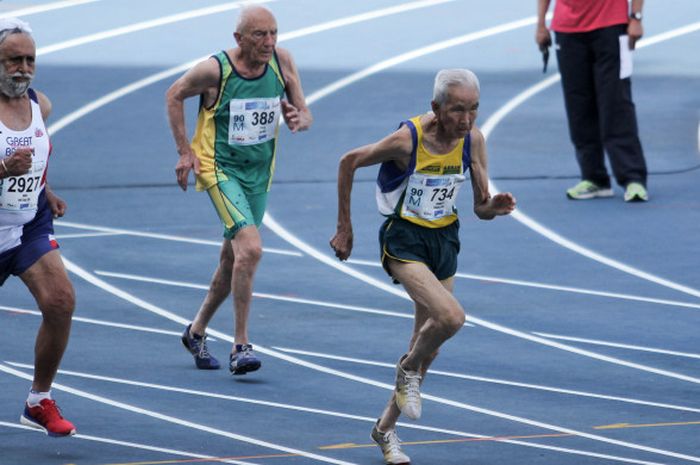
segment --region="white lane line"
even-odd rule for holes
[[[210,58],[207,55],[141,79],[107,94],[99,99],[72,112],[58,120],[47,129],[49,133],[54,134],[73,122],[102,107],[118,99],[143,88],[160,81],[182,73],[189,69],[201,61]],[[420,1],[405,3],[400,6],[385,8],[325,22],[312,26],[278,35],[278,43],[318,32],[395,14],[419,8],[427,7],[444,2],[438,0],[434,1]]]
[[[695,289],[685,285],[680,284],[644,271],[603,255],[570,240],[564,237],[538,222],[522,212],[516,210],[510,216],[520,223],[559,245],[585,257],[589,258],[602,264],[647,281],[696,297],[700,297],[700,290]],[[498,188],[491,183],[493,192],[498,192]]]
[[[37,55],[43,55],[90,43],[136,32],[178,22],[228,11],[239,8],[245,4],[261,4],[268,3],[275,0],[244,0],[192,10],[158,18],[79,37],[37,49]],[[336,28],[360,22],[421,8],[429,7],[444,3],[451,2],[456,0],[423,0],[347,17],[300,29],[280,36],[280,40],[287,40]]]
[[[304,36],[321,32],[357,23],[418,9],[435,6],[440,4],[452,2],[456,0],[421,0],[412,2],[404,3],[394,6],[376,10],[318,24],[280,35],[280,41],[285,40],[289,40]]]
[[[649,402],[633,399],[597,394],[581,391],[576,391],[518,382],[433,370],[429,370],[431,374],[506,385],[588,397],[598,398],[678,410],[700,413],[700,409],[670,404]],[[73,316],[74,321],[98,325],[179,337],[182,332],[162,330],[153,328]],[[346,357],[288,348],[273,347],[273,349],[288,353],[364,364],[374,366],[379,366],[393,369],[395,364],[368,361]],[[25,314],[35,316],[42,316],[39,311],[4,306],[0,306],[0,310],[15,313]],[[554,338],[559,336],[537,333],[544,337]],[[216,339],[210,337],[209,342],[216,342]]]
[[[605,256],[574,242],[562,236],[517,209],[511,216],[522,224],[539,234],[567,249],[598,262],[626,273],[662,286],[670,288],[695,297],[700,297],[700,290],[665,279]],[[519,94],[508,102],[489,118],[481,128],[484,135],[487,139],[497,125],[511,112],[528,99],[559,81],[561,76],[557,74],[540,82]],[[700,30],[700,21],[644,39],[638,42],[637,48],[642,48]],[[491,182],[492,191],[498,192],[498,188]]]
[[[171,386],[141,382],[119,378],[109,377],[65,370],[59,370],[59,374],[64,375],[147,388],[190,395],[245,403],[327,416],[365,422],[373,424],[377,419],[373,416],[363,416],[328,410],[304,407],[296,405],[265,401],[203,391],[199,391]],[[488,436],[453,430],[434,427],[412,423],[397,422],[398,427],[462,437],[482,439],[491,439],[501,442],[528,447],[536,448],[577,455],[600,458],[631,463],[661,465],[654,462],[647,462],[615,456],[594,453],[576,449],[564,448],[499,437]],[[33,369],[32,365],[5,361],[10,365],[18,368]]]
[[[330,84],[308,96],[307,101],[309,105],[354,83],[385,70],[408,61],[418,58],[452,47],[461,45],[535,24],[537,18],[533,16],[470,33],[451,39],[439,42],[410,51],[380,62],[352,74],[335,82]]]
[[[229,3],[207,7],[162,17],[152,20],[145,21],[92,34],[87,35],[39,48],[36,51],[37,56],[43,56],[58,51],[119,36],[152,28],[200,17],[219,13],[236,9],[247,3],[268,3],[272,0],[250,0]]]
[[[567,292],[626,300],[689,308],[700,309],[700,304],[671,300],[640,296],[628,294],[610,292],[556,285],[519,280],[501,278],[463,273],[457,273],[457,277],[466,279],[479,280],[529,287]]]
[[[669,350],[622,343],[618,343],[593,339],[574,337],[545,333],[535,332],[534,334],[547,338],[575,342],[579,342],[594,345],[611,347],[661,354],[689,358],[700,359],[700,354],[694,353],[674,351]]]
[[[93,3],[100,0],[65,0],[51,3],[13,10],[0,13],[0,18],[17,17],[22,17],[45,12],[89,3]]]
[[[57,240],[69,239],[82,238],[103,237],[107,236],[111,236],[124,235],[120,233],[102,232],[97,232],[95,233],[85,233],[63,234],[56,234],[55,236]]]
[[[117,401],[58,383],[54,383],[51,389],[67,392],[74,395],[134,413],[150,417],[159,420],[231,439],[266,448],[300,456],[319,461],[339,465],[356,465],[349,462],[343,461],[265,441],[215,428],[183,419],[163,414],[157,412],[122,402]],[[32,376],[4,364],[0,364],[0,371],[27,380],[32,380]],[[246,465],[250,465],[245,462],[235,462]]]
[[[694,377],[628,361],[563,344],[475,317],[467,313],[467,320],[474,324],[488,328],[492,330],[551,347],[598,360],[660,375],[693,383],[700,384],[700,378]],[[356,278],[370,285],[407,300],[412,301],[406,292],[358,271],[330,256],[320,252],[278,224],[270,214],[265,215],[266,225],[283,239],[306,254],[338,270]]]
[[[107,235],[124,235],[171,241],[212,246],[221,247],[222,242],[209,240],[197,239],[169,234],[150,233],[131,230],[91,225],[60,220],[53,223],[58,226],[101,232]],[[275,248],[264,247],[263,250],[268,253],[290,256],[301,257],[301,253],[297,251],[286,250]]]
[[[574,435],[593,440],[632,449],[645,451],[665,456],[684,459],[700,463],[700,458],[688,455],[619,440],[612,439],[559,426],[512,415],[423,393],[421,398],[453,407],[528,425],[562,433]],[[70,261],[64,255],[63,259],[66,269],[88,282],[143,309],[184,325],[190,323],[187,319],[132,295],[102,280]],[[367,378],[329,368],[256,344],[256,351],[291,363],[334,376],[391,391],[395,390],[394,385],[380,382]],[[234,339],[229,335],[213,329],[209,329],[208,333],[222,340],[233,343]],[[543,343],[554,344],[565,347],[561,344],[542,339]],[[524,333],[522,337],[534,337]],[[410,299],[406,294],[405,298]]]
[[[700,408],[696,408],[679,405],[646,401],[638,399],[600,394],[591,392],[558,388],[550,386],[540,385],[472,375],[436,370],[431,369],[427,372],[432,375],[455,378],[488,383],[556,393],[584,397],[627,403],[646,406],[687,412],[700,413]],[[365,365],[381,367],[395,370],[396,363],[377,362],[368,360],[309,351],[275,346],[273,349],[287,353],[340,361]]]
[[[265,293],[254,292],[253,296],[259,298],[268,299],[286,302],[346,310],[363,313],[402,318],[412,320],[414,317],[413,313],[402,313],[374,308],[323,301]],[[158,284],[203,290],[208,290],[210,285],[205,285],[180,281],[176,281],[129,274],[95,270],[96,275]]]
[[[458,272],[455,276],[459,278],[498,283],[566,292],[606,297],[666,305],[700,309],[700,304],[671,300],[646,297],[628,294],[617,293],[581,288],[549,284],[529,281],[501,278],[491,276],[470,274]],[[348,259],[347,262],[352,264],[376,267],[382,267],[381,263],[376,261],[359,259]]]
[[[182,331],[174,331],[164,330],[147,327],[96,319],[87,318],[73,315],[72,321],[96,325],[136,331],[182,337]],[[11,313],[16,313],[42,317],[41,311],[4,306],[0,305],[0,311],[5,311]],[[208,338],[208,342],[215,342],[216,340],[212,338]]]
[[[242,462],[219,458],[214,456],[198,454],[184,451],[147,445],[143,444],[100,437],[93,436],[77,433],[70,438],[73,439],[78,439],[131,448],[150,451],[179,456],[202,459],[211,459],[216,462],[236,464],[255,465],[250,462]],[[41,434],[42,432],[34,428],[17,423],[11,423],[0,420],[0,426],[4,427],[24,430],[34,432]]]
[[[158,384],[144,382],[126,379],[60,369],[58,373],[64,376],[69,376],[101,381],[118,384],[140,387],[201,397],[245,403],[249,404],[282,409],[337,417],[342,418],[366,421],[373,423],[377,421],[375,417],[362,416],[343,413],[329,410],[305,407],[298,405],[267,401],[231,395]],[[15,362],[5,361],[7,364],[17,368],[33,370],[33,365]]]

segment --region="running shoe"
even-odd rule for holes
[[[188,325],[183,334],[181,339],[184,346],[193,356],[198,369],[219,369],[220,365],[217,359],[210,354],[207,347],[206,336],[200,336],[190,332],[192,324]]]
[[[394,429],[384,432],[378,431],[378,426],[379,420],[374,426],[371,433],[371,438],[379,447],[383,453],[385,464],[390,465],[410,465],[410,459],[401,449],[401,443]]]
[[[635,182],[630,182],[626,187],[624,198],[624,202],[644,202],[648,201],[648,194],[646,189],[641,183]]]
[[[76,430],[73,424],[69,421],[63,418],[59,409],[54,400],[48,399],[44,399],[36,406],[31,407],[25,403],[25,408],[23,413],[20,417],[20,423],[27,426],[44,431],[48,435],[54,437],[60,437],[71,436],[75,434]]]
[[[584,180],[566,191],[566,194],[569,199],[578,200],[583,200],[595,198],[602,198],[614,196],[612,188],[608,187],[602,187],[588,180]]]
[[[405,355],[397,362],[396,373],[395,391],[396,399],[396,405],[404,415],[413,420],[419,419],[421,415],[421,408],[420,387],[421,377],[417,371],[405,371],[401,366],[401,361],[407,356]]]
[[[230,372],[234,375],[243,375],[249,372],[258,370],[261,366],[260,360],[256,357],[251,344],[235,344],[235,351],[230,354],[230,361],[229,366]]]

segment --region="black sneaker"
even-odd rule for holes
[[[261,365],[260,360],[255,355],[253,351],[253,346],[250,344],[235,344],[235,352],[230,353],[230,361],[229,366],[230,372],[234,375],[243,375],[249,372],[255,371],[259,369]]]
[[[183,334],[181,339],[184,346],[193,356],[198,369],[219,369],[220,367],[218,360],[209,353],[206,342],[206,336],[200,336],[195,334],[191,336],[190,330],[192,325],[188,325]]]

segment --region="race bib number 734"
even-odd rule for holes
[[[413,172],[409,179],[402,207],[402,216],[419,217],[428,220],[435,220],[443,217],[452,214],[459,189],[466,178],[462,175],[427,175]]]

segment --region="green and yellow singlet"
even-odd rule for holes
[[[222,51],[213,56],[219,64],[221,75],[218,95],[215,103],[210,107],[200,106],[196,129],[191,146],[200,162],[200,173],[196,178],[196,187],[198,191],[206,190],[221,181],[234,177],[249,194],[268,192],[274,170],[279,117],[281,113],[280,101],[285,91],[285,85],[276,53],[266,65],[264,71],[259,77],[248,79],[239,75],[227,53]]]

